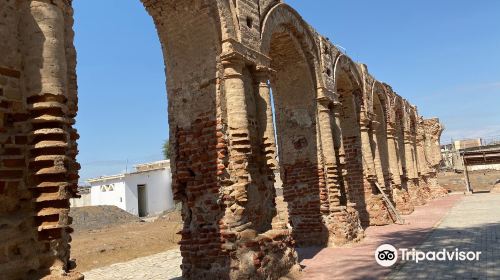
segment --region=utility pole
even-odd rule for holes
[[[471,188],[470,183],[468,171],[465,159],[464,160],[465,152],[465,151],[461,153],[462,161],[464,168],[464,172],[466,185],[466,189],[467,193],[473,193],[473,189]]]

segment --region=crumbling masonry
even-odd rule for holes
[[[437,119],[422,119],[414,106],[370,75],[365,65],[355,63],[311,27],[289,6],[276,0],[143,0],[144,6],[154,20],[164,52],[168,89],[170,136],[173,151],[172,166],[175,198],[183,204],[184,226],[181,243],[183,276],[188,279],[276,279],[297,266],[296,246],[338,246],[361,239],[365,226],[391,224],[394,219],[382,197],[376,183],[402,213],[408,214],[431,198],[445,194],[436,181],[436,167],[439,162],[439,139],[442,129]],[[77,196],[76,190],[79,166],[76,161],[78,135],[73,127],[77,111],[76,54],[73,44],[73,12],[70,0],[0,0],[0,279],[51,278],[80,279],[81,275],[71,271],[75,264],[70,260],[71,222],[68,199]],[[280,172],[289,215],[288,223],[273,221],[276,214],[274,179],[276,171]]]

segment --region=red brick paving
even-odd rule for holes
[[[446,197],[434,200],[423,206],[416,207],[413,213],[404,217],[405,221],[405,225],[372,226],[365,230],[366,236],[363,241],[348,248],[329,248],[317,249],[311,248],[299,249],[300,255],[303,259],[301,264],[304,267],[302,280],[311,279],[317,280],[328,279],[382,279],[390,273],[391,268],[385,268],[380,266],[375,262],[374,255],[375,249],[381,244],[387,243],[393,245],[397,248],[404,247],[414,247],[423,243],[428,235],[454,205],[463,199],[464,195],[450,195]]]

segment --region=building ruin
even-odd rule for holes
[[[365,226],[391,224],[394,220],[376,185],[389,197],[402,214],[412,213],[413,207],[445,193],[436,182],[436,167],[440,160],[439,138],[443,128],[437,119],[423,119],[409,102],[394,92],[390,86],[375,79],[365,65],[354,62],[304,21],[294,9],[278,0],[142,0],[146,10],[153,18],[163,50],[167,75],[174,198],[183,203],[184,228],[181,233],[182,270],[185,279],[277,279],[298,265],[294,246],[338,246],[361,239]],[[70,0],[1,0],[0,5],[0,218],[0,273],[8,279],[38,278],[46,276],[56,279],[82,279],[70,259],[71,221],[69,214],[69,198],[76,197],[79,165],[76,161],[78,132],[73,128],[77,111],[76,52],[73,43],[73,12]],[[280,171],[289,217],[289,223],[272,223],[276,214],[274,180],[275,169]]]

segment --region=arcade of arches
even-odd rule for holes
[[[439,140],[443,128],[437,119],[423,119],[411,104],[393,91],[391,87],[371,76],[366,66],[354,62],[306,23],[292,8],[278,0],[142,0],[145,8],[153,18],[163,49],[167,75],[174,197],[181,202],[184,225],[181,243],[183,277],[187,279],[277,279],[298,267],[296,246],[339,246],[362,239],[366,226],[391,224],[396,220],[383,198],[384,193],[402,214],[410,214],[415,206],[446,193],[436,182],[436,167],[440,161]],[[73,13],[71,0],[1,0],[0,5],[0,258],[0,273],[9,280],[48,277],[52,279],[83,279],[70,259],[71,221],[68,198],[76,197],[79,165],[76,161],[78,132],[73,127],[77,111],[76,52],[73,43]],[[284,199],[288,206],[288,221],[277,221],[275,173],[282,177]]]

